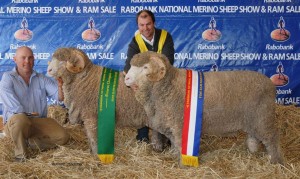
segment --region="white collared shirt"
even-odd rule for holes
[[[2,79],[0,83],[0,97],[3,103],[3,119],[4,125],[12,115],[16,113],[27,112],[32,113],[30,112],[35,112],[39,113],[39,117],[47,117],[47,96],[52,98],[58,100],[58,87],[57,82],[53,79],[46,76],[40,73],[33,71],[30,80],[29,85],[27,85],[20,75],[17,72],[15,67],[12,71],[6,72],[3,74]]]
[[[153,46],[154,42],[155,35],[155,31],[154,30],[153,39],[152,37],[151,41],[146,38],[146,37],[141,34],[141,36],[143,39],[144,40],[149,44],[152,46]],[[135,36],[138,32],[139,34],[139,30],[138,29],[135,33]]]

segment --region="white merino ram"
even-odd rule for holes
[[[71,124],[83,122],[86,134],[93,154],[97,154],[97,121],[99,88],[103,67],[93,64],[86,54],[81,50],[74,48],[59,48],[54,53],[47,70],[48,75],[52,77],[58,78],[60,77],[63,81],[64,103],[68,109],[69,117]],[[116,126],[140,128],[146,125],[147,117],[143,108],[135,99],[133,91],[124,84],[124,75],[120,72],[116,100]],[[157,142],[154,135],[151,139],[153,143]],[[159,148],[163,144],[158,144]]]
[[[264,75],[260,73],[252,71],[224,71],[222,72],[204,72],[204,95],[202,127],[202,134],[208,134],[222,136],[231,135],[241,130],[247,133],[247,145],[250,152],[255,152],[258,148],[258,143],[261,141],[265,146],[268,153],[271,157],[271,163],[283,163],[283,158],[281,154],[279,142],[279,134],[275,124],[275,88],[270,79]],[[149,127],[163,134],[170,139],[177,152],[181,152],[181,142],[186,80],[186,70],[173,67],[165,56],[154,52],[146,52],[135,55],[131,61],[131,67],[125,78],[126,85],[134,87],[136,99],[143,105],[149,120]]]

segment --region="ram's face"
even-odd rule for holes
[[[148,84],[155,83],[161,81],[164,77],[166,73],[167,69],[163,59],[155,55],[153,56],[149,56],[148,58],[139,58],[139,56],[134,56],[134,57],[131,62],[131,67],[125,77],[125,84],[128,86],[135,87],[132,89],[137,89],[142,86],[147,86]],[[144,54],[139,54],[142,55],[147,55],[146,53]],[[140,63],[138,60],[140,59]]]
[[[64,68],[64,64],[65,62],[57,60],[56,58],[52,58],[52,60],[48,62],[47,75],[51,77],[60,77],[60,72],[61,68]]]
[[[128,87],[129,86],[137,85],[139,80],[141,80],[141,78],[146,77],[150,74],[151,69],[149,64],[147,63],[140,67],[135,66],[131,66],[131,67],[125,77],[125,83]]]

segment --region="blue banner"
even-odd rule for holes
[[[26,45],[32,47],[36,59],[35,68],[38,72],[46,73],[47,63],[56,49],[60,47],[74,47],[84,50],[95,64],[119,70],[123,69],[125,62],[128,45],[137,29],[135,16],[137,12],[143,9],[151,10],[156,15],[156,27],[165,29],[172,34],[175,46],[175,67],[204,71],[249,70],[261,72],[270,78],[277,87],[277,95],[276,102],[284,105],[300,103],[300,78],[297,74],[300,70],[300,2],[295,0],[267,0],[247,1],[225,0],[191,0],[187,1],[179,0],[96,0],[66,0],[62,1],[52,0],[1,0],[0,5],[0,79],[4,71],[11,70],[14,66],[13,57],[16,49],[20,46]]]

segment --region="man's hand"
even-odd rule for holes
[[[62,88],[63,82],[62,78],[60,77],[56,78],[56,79],[58,83],[58,87],[61,88]]]
[[[58,83],[58,99],[59,101],[63,101],[64,100],[64,96],[62,88],[63,84],[63,81],[61,77],[60,77],[56,78],[56,79]]]
[[[30,112],[32,113],[25,113],[27,117],[28,116],[39,116],[39,113],[35,112]]]

